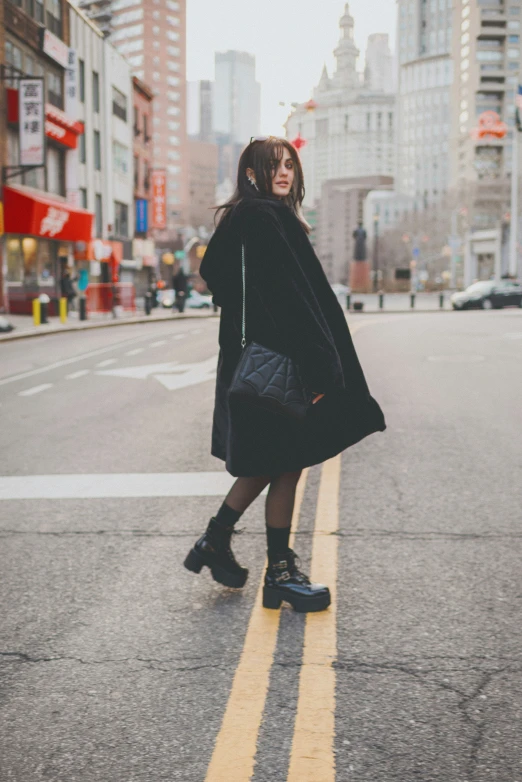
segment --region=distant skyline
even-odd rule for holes
[[[334,62],[333,51],[340,37],[339,20],[346,4],[338,0],[323,0],[320,5],[316,0],[274,0],[270,3],[255,3],[248,0],[222,0],[219,4],[206,0],[187,0],[187,80],[214,79],[214,52],[232,49],[249,52],[256,57],[256,76],[261,85],[262,98],[261,111],[261,133],[280,134],[292,101],[306,101],[319,80],[324,62],[331,74]],[[396,24],[396,3],[390,0],[353,0],[349,4],[350,12],[355,20],[355,42],[360,51],[357,70],[362,71],[368,36],[373,33],[389,33],[390,47],[395,52]],[[279,102],[287,103],[286,107],[279,107]]]

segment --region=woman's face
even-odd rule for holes
[[[272,172],[272,195],[282,198],[285,197],[290,193],[294,179],[295,174],[293,161],[291,155],[285,147],[283,149],[283,158],[279,161],[275,160]]]

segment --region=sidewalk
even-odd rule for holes
[[[65,324],[61,323],[58,317],[49,318],[49,323],[35,327],[31,316],[17,315],[0,315],[4,319],[15,327],[13,331],[6,333],[0,333],[0,342],[52,334],[56,334],[80,330],[100,328],[161,321],[173,321],[179,319],[194,318],[219,317],[219,313],[214,313],[213,309],[191,310],[186,311],[182,314],[165,309],[155,308],[149,316],[144,314],[143,309],[133,313],[124,313],[116,319],[111,313],[90,313],[87,321],[79,321],[77,312],[71,312]]]

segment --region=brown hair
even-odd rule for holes
[[[273,171],[282,159],[284,154],[284,149],[288,150],[294,165],[294,179],[290,192],[282,200],[295,214],[306,232],[310,233],[310,227],[302,215],[301,207],[305,194],[303,170],[297,151],[289,141],[283,138],[271,136],[264,140],[253,140],[243,151],[239,160],[236,189],[232,197],[225,203],[216,208],[215,220],[222,211],[221,219],[227,216],[241,202],[252,198],[273,197],[272,188]],[[248,180],[246,171],[250,168],[254,171],[257,188]]]

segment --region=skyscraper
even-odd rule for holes
[[[260,118],[260,84],[256,81],[255,70],[255,57],[245,52],[233,51],[215,54],[214,116],[214,131],[229,137],[229,143],[247,144],[251,136],[259,134]]]
[[[398,0],[398,44],[399,80],[398,89],[397,178],[396,189],[400,192],[414,197],[417,208],[422,209],[438,201],[448,188],[450,175],[449,167],[450,105],[450,93],[453,80],[452,43],[452,12],[453,0]]]
[[[188,204],[188,156],[186,122],[186,0],[113,0],[110,40],[132,65],[134,75],[152,87],[155,96],[153,126],[153,168],[167,170],[167,216],[168,232],[171,236],[186,220]]]

